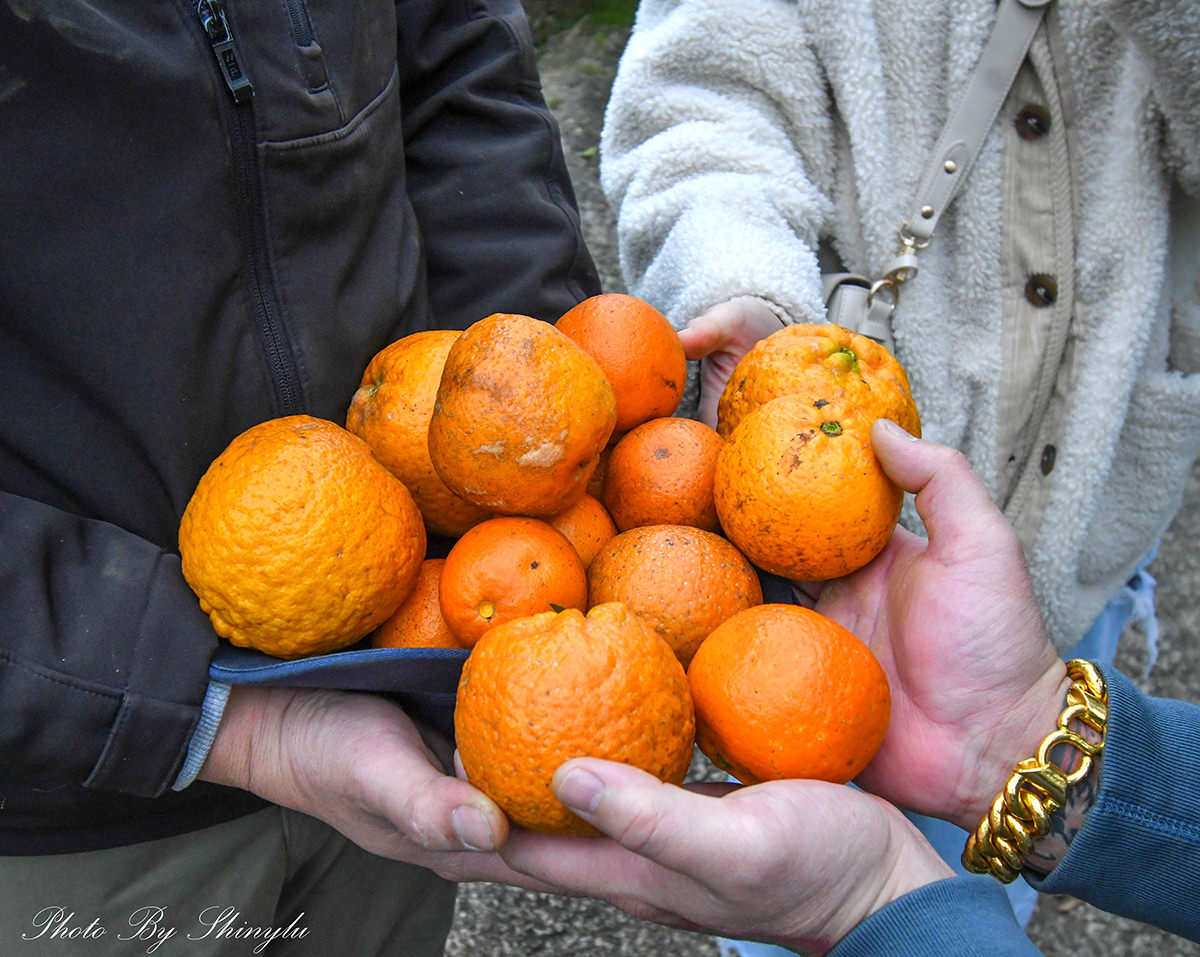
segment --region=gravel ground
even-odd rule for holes
[[[491,884],[463,885],[453,930],[445,950],[448,957],[563,957],[574,954],[595,957],[719,957],[716,943],[706,935],[673,930],[633,919],[605,903],[537,894]],[[612,214],[597,183],[597,148],[604,107],[626,33],[622,29],[594,27],[586,21],[548,37],[541,58],[545,95],[558,119],[589,242],[607,291],[624,291],[618,268]],[[1159,580],[1158,606],[1161,628],[1158,663],[1149,678],[1142,679],[1146,658],[1140,634],[1128,635],[1118,664],[1150,693],[1200,703],[1200,603],[1200,554],[1195,545],[1200,530],[1200,466],[1194,472],[1181,512],[1167,535],[1151,570]],[[1042,898],[1029,928],[1029,936],[1048,957],[1090,952],[1116,957],[1200,957],[1200,947],[1134,921],[1110,916],[1072,898]],[[693,776],[707,777],[711,770],[702,759],[693,767]],[[526,3],[533,20],[548,4]]]

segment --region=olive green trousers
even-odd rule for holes
[[[8,957],[140,955],[315,955],[319,957],[434,957],[442,954],[453,916],[455,886],[426,869],[369,855],[322,822],[289,810],[274,807],[227,823],[180,836],[101,851],[74,854],[0,858],[0,955]]]

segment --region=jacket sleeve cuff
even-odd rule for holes
[[[965,876],[944,879],[917,889],[878,910],[854,929],[829,952],[829,957],[883,957],[902,953],[909,957],[976,957],[1014,957],[1039,953],[1017,922],[1003,887],[989,877]]]
[[[228,699],[231,686],[226,682],[210,681],[202,706],[199,721],[189,743],[185,760],[177,777],[171,789],[178,792],[193,783],[207,759]]]
[[[1044,880],[1030,874],[1030,883],[1041,893],[1072,895],[1106,911],[1137,920],[1194,940],[1200,940],[1200,919],[1194,906],[1196,873],[1200,871],[1200,815],[1196,811],[1195,782],[1200,779],[1200,709],[1187,702],[1147,696],[1127,677],[1111,666],[1103,668],[1109,691],[1108,720],[1099,789],[1095,801],[1062,861]]]

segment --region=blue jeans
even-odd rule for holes
[[[1127,625],[1134,622],[1142,624],[1149,651],[1147,674],[1153,666],[1157,656],[1158,625],[1154,608],[1154,579],[1146,569],[1157,555],[1157,545],[1141,562],[1123,588],[1111,598],[1084,637],[1064,656],[1066,660],[1081,658],[1108,666],[1114,662],[1119,640]],[[907,815],[957,874],[969,874],[961,864],[961,856],[967,835],[962,829],[942,820],[911,813]],[[718,938],[722,957],[787,957],[794,953],[777,945]],[[1010,903],[1022,927],[1026,926],[1035,909],[1037,893],[1022,877],[1006,887]],[[992,881],[990,876],[969,875],[980,881]]]

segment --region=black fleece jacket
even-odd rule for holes
[[[341,422],[366,361],[389,341],[425,327],[463,327],[493,312],[520,312],[552,321],[599,286],[581,234],[556,127],[543,101],[524,16],[516,0],[271,0],[62,1],[0,6],[0,854],[60,853],[124,844],[191,830],[261,806],[251,795],[203,784],[171,792],[199,712],[217,639],[180,573],[176,538],[179,518],[202,471],[238,432],[272,416],[304,412]]]

